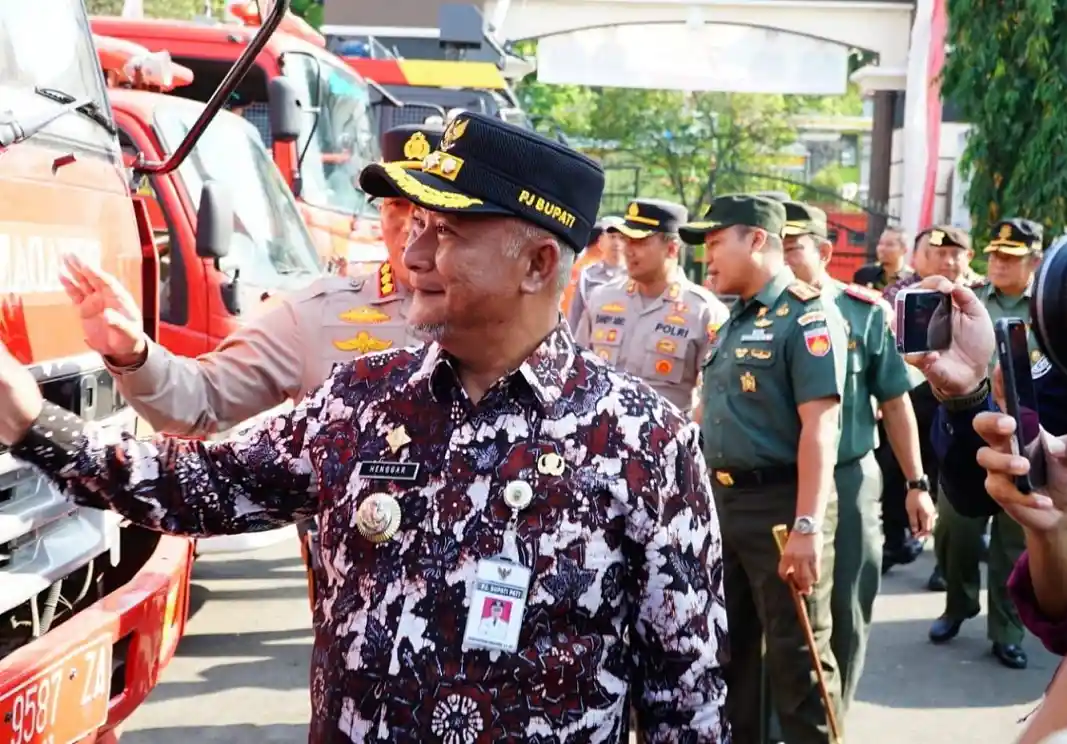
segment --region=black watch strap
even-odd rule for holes
[[[928,475],[923,475],[915,480],[908,480],[906,483],[908,490],[919,490],[929,492],[930,490],[930,481]]]
[[[978,407],[989,395],[991,391],[990,381],[986,377],[974,391],[966,395],[957,397],[942,398],[935,393],[935,396],[946,410],[953,412],[964,412]]]

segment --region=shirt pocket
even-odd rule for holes
[[[690,344],[689,340],[663,336],[652,336],[644,353],[641,369],[640,376],[646,380],[676,384],[681,383],[686,376],[687,367],[686,363]]]
[[[736,380],[734,390],[745,396],[763,398],[767,386],[760,383],[768,380],[774,366],[781,362],[779,350],[763,345],[752,347],[739,347],[732,350],[733,361],[736,374]]]
[[[620,326],[613,326],[605,324],[593,325],[590,337],[590,347],[597,356],[612,365],[617,364],[624,336],[624,328]]]

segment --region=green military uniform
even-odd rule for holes
[[[826,744],[829,740],[825,713],[788,586],[776,575],[780,557],[771,530],[777,524],[793,525],[796,516],[798,442],[801,431],[798,405],[823,398],[840,398],[844,388],[847,339],[839,311],[820,296],[820,290],[798,281],[784,265],[753,297],[736,301],[726,322],[714,335],[704,368],[702,429],[705,459],[712,470],[723,540],[724,581],[732,656],[726,671],[728,689],[727,712],[737,742],[759,742],[761,726],[761,669],[763,638],[771,692],[785,739],[792,744]],[[786,220],[783,205],[764,198],[734,195],[717,197],[705,218],[679,230],[684,241],[698,243],[707,233],[737,225],[753,226],[779,236]],[[834,707],[839,703],[839,683],[830,644],[830,589],[832,584],[836,506],[831,500],[820,528],[823,534],[822,575],[806,602],[819,655]]]
[[[980,562],[983,549],[983,537],[990,519],[964,517],[954,510],[946,498],[939,501],[939,519],[935,529],[936,548],[946,584],[946,611],[930,631],[931,640],[942,642],[954,637],[961,622],[980,613]],[[1021,526],[1004,512],[992,518],[989,549],[988,597],[989,607],[987,634],[999,659],[1007,666],[1021,667],[1026,665],[1026,656],[1019,647],[1024,637],[1024,629],[1006,588],[1012,568],[1025,549],[1025,539]],[[1042,226],[1026,220],[1017,219],[999,223],[994,229],[992,242],[984,249],[986,254],[998,252],[1016,256],[1027,256],[1041,250]],[[1002,318],[1019,318],[1030,324],[1029,304],[1030,287],[1020,296],[1005,295],[986,280],[973,288],[994,322]],[[1042,359],[1034,334],[1028,333],[1028,344],[1034,363]],[[988,365],[991,373],[998,361],[995,354]]]
[[[832,593],[832,647],[841,678],[842,712],[847,712],[862,673],[874,604],[880,585],[883,540],[881,518],[882,474],[874,453],[879,441],[875,405],[906,395],[912,387],[906,363],[896,349],[890,325],[888,306],[879,293],[857,285],[847,285],[825,275],[821,283],[823,301],[832,301],[844,317],[848,334],[847,374],[842,405],[842,423],[835,477],[838,500],[838,523],[835,539],[835,562]],[[809,234],[827,240],[826,214],[820,209],[792,201],[784,203],[787,215],[786,236]]]

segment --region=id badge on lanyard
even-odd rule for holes
[[[478,562],[463,640],[463,650],[480,649],[516,653],[529,592],[532,570],[521,563],[518,552],[517,524],[519,515],[534,499],[533,487],[525,481],[515,480],[506,485],[503,496],[511,511],[511,518],[504,532],[502,553],[492,558],[483,559]],[[538,474],[562,474],[564,463],[560,456],[552,453],[540,455],[537,465]]]

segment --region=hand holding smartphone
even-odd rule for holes
[[[1006,413],[1015,419],[1016,427],[1012,440],[1012,453],[1025,457],[1030,463],[1030,471],[1028,475],[1016,477],[1016,487],[1023,493],[1029,493],[1046,485],[1046,472],[1035,386],[1033,382],[1027,339],[1027,325],[1019,318],[997,320],[994,325],[997,353],[1003,378]]]
[[[901,354],[920,353],[947,349],[952,343],[952,297],[937,290],[914,288],[910,288],[901,291],[896,297],[895,308],[897,349]]]

